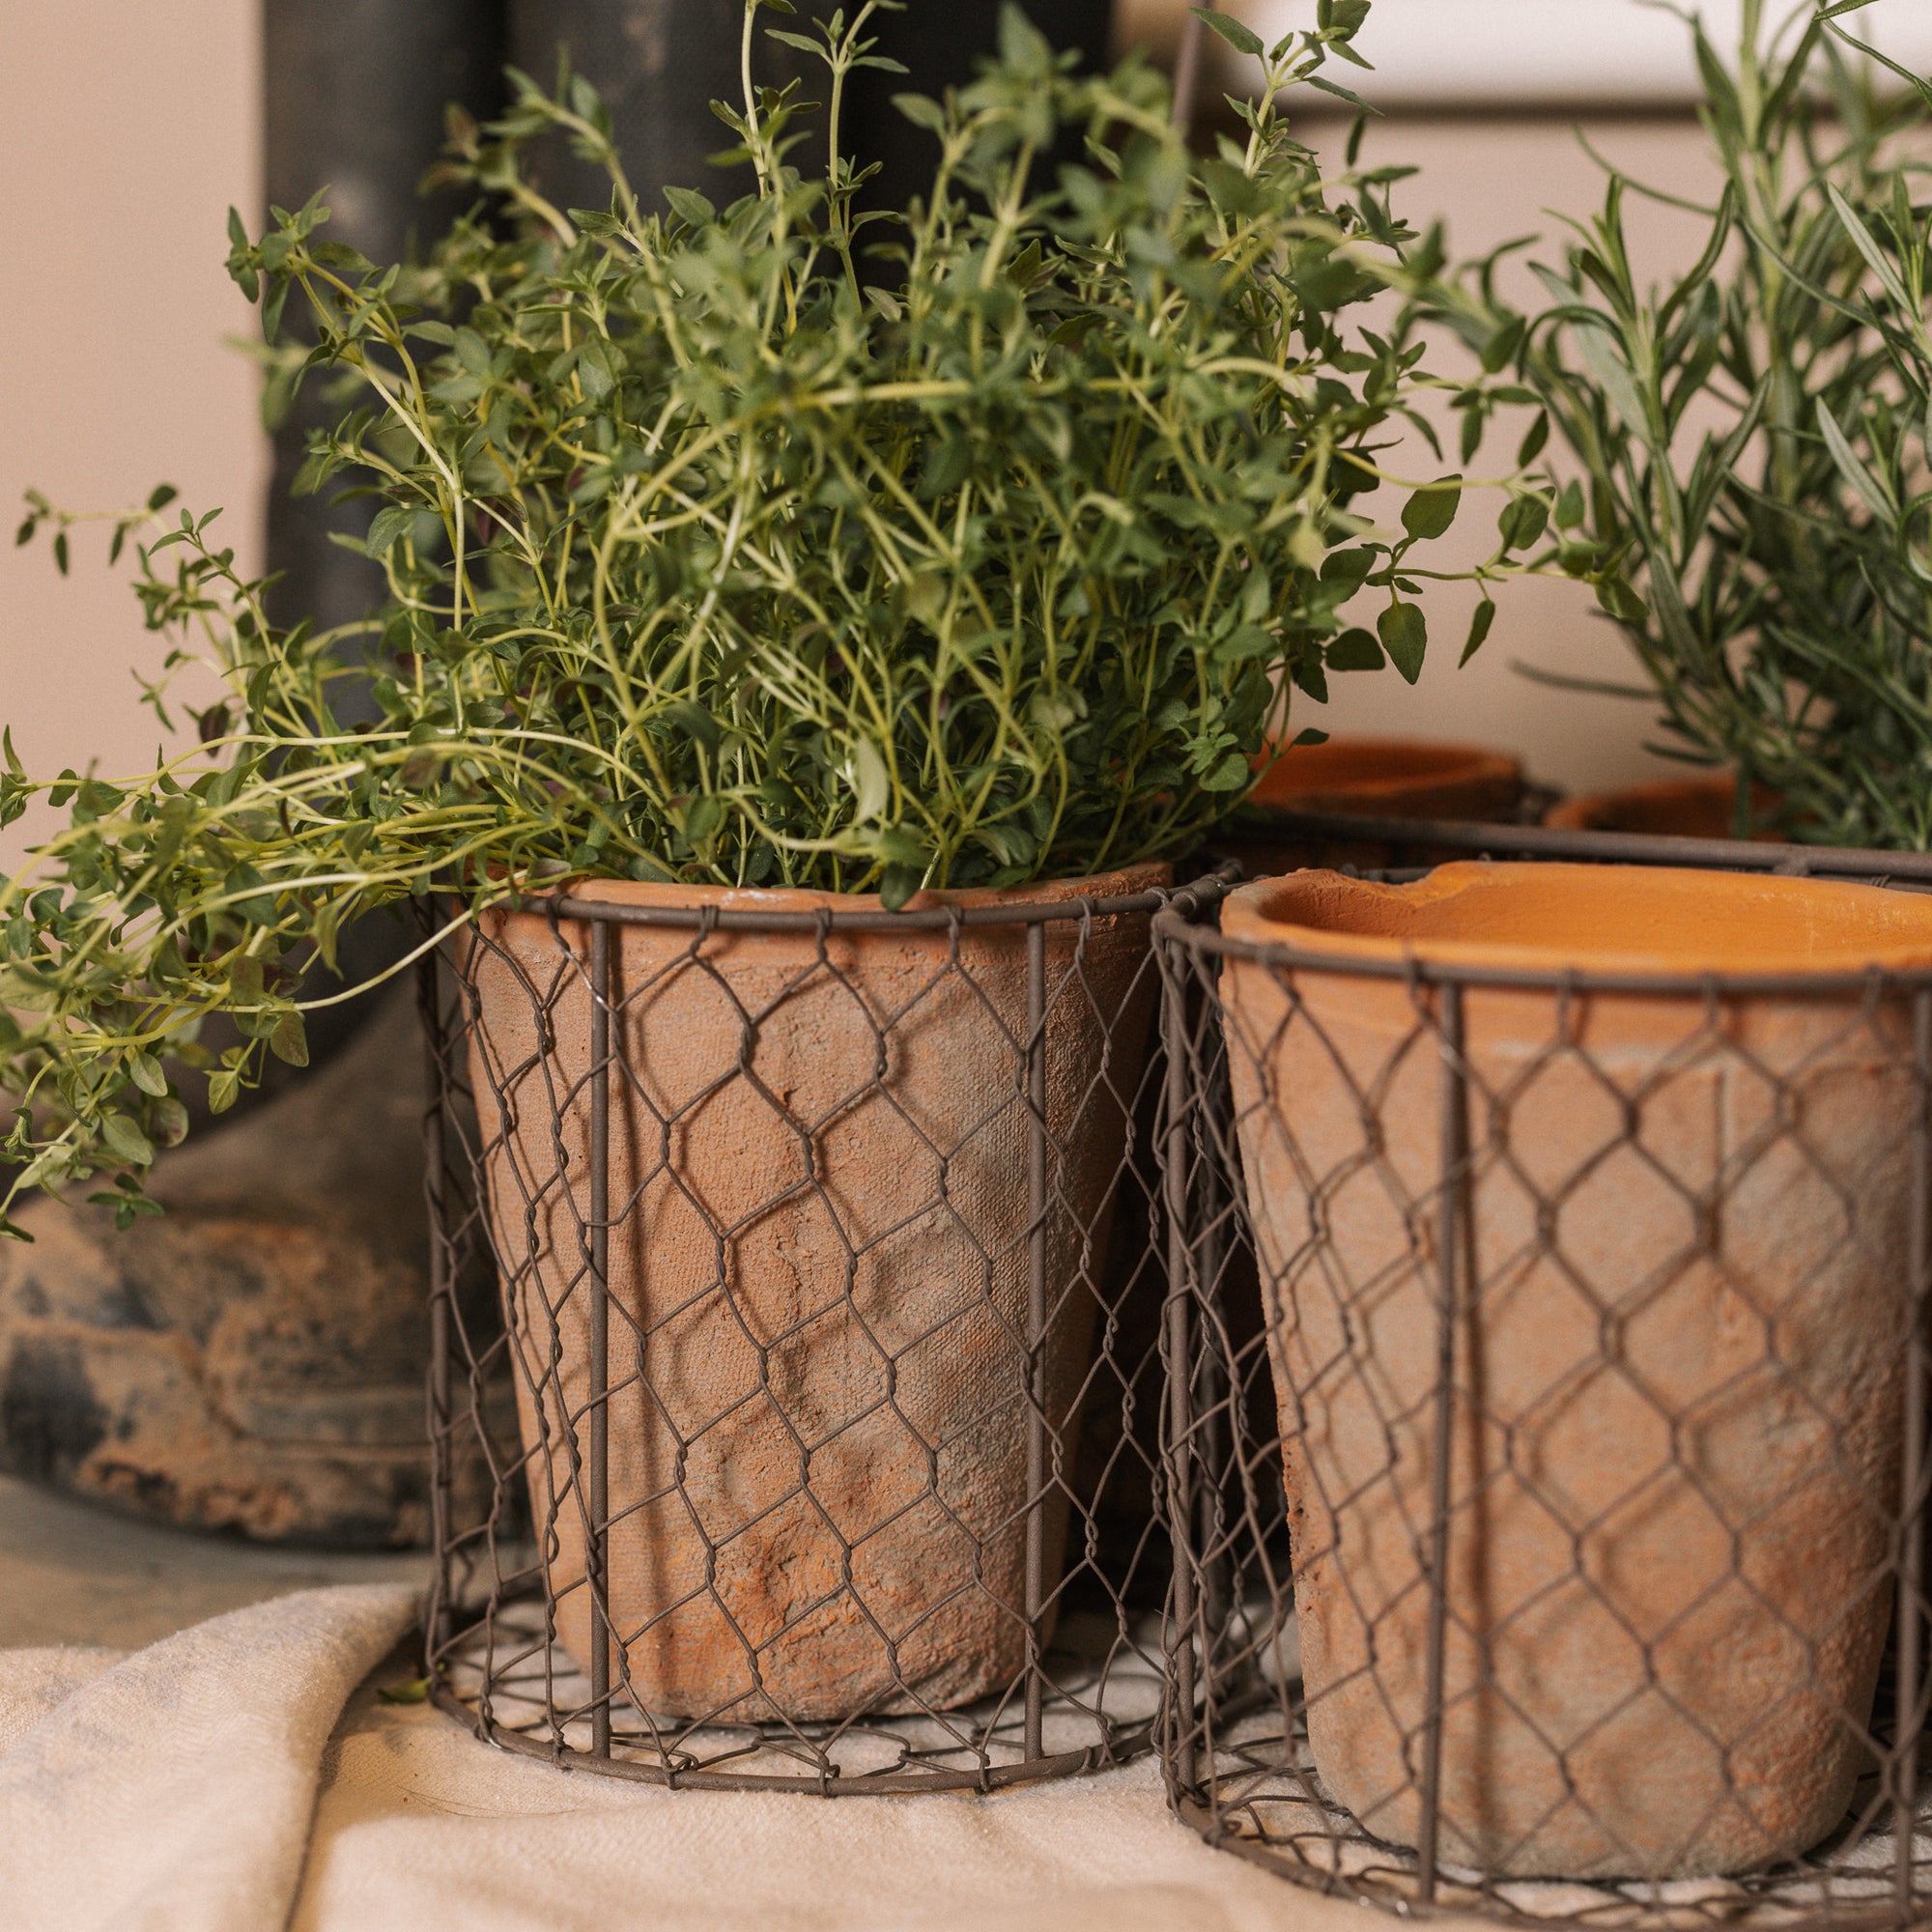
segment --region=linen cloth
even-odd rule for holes
[[[305,1592],[213,1619],[142,1651],[0,1651],[0,1923],[14,1932],[1309,1932],[1363,1926],[1362,1909],[1297,1889],[1207,1846],[1168,1816],[1152,1765],[1000,1794],[879,1798],[671,1792],[562,1770],[493,1749],[431,1706],[384,1706],[366,1677],[409,1674],[404,1661],[377,1671],[412,1618],[412,1594],[384,1584]]]

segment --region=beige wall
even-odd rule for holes
[[[252,370],[221,338],[250,329],[251,313],[224,273],[226,208],[236,203],[252,222],[259,192],[256,0],[0,0],[0,713],[28,767],[44,773],[96,760],[103,774],[148,767],[159,728],[139,702],[129,667],[156,669],[160,654],[120,572],[104,569],[105,534],[78,534],[72,576],[57,576],[45,541],[20,552],[10,541],[22,490],[33,485],[69,507],[112,509],[140,500],[162,479],[202,508],[217,504],[243,559],[258,561],[266,447],[256,425]],[[6,834],[0,857],[18,856],[25,823]]]
[[[118,508],[166,479],[202,508],[219,503],[245,560],[257,558],[265,449],[254,420],[252,370],[222,337],[248,332],[252,318],[222,271],[224,212],[232,201],[253,219],[259,171],[256,7],[245,0],[0,0],[0,67],[9,106],[0,124],[0,514],[32,483],[72,506]],[[1642,709],[1545,693],[1511,672],[1511,658],[1588,675],[1625,674],[1625,654],[1567,584],[1534,584],[1510,597],[1486,653],[1465,672],[1453,667],[1469,599],[1451,591],[1440,598],[1432,661],[1414,691],[1388,675],[1345,678],[1325,716],[1309,706],[1300,722],[1328,727],[1483,739],[1523,751],[1538,776],[1574,786],[1613,781],[1644,770]],[[0,710],[28,764],[41,772],[95,761],[104,774],[146,767],[158,735],[128,672],[158,662],[124,579],[103,569],[104,537],[95,531],[78,543],[73,577],[58,579],[44,547],[0,550]],[[1425,176],[1403,190],[1406,210],[1447,214],[1456,244],[1466,251],[1548,225],[1544,207],[1587,208],[1597,195],[1597,174],[1561,123],[1392,120],[1375,128],[1371,156],[1421,163]],[[1697,180],[1696,136],[1681,124],[1621,123],[1594,130],[1612,155],[1672,185]],[[1647,217],[1654,254],[1672,253],[1671,220]],[[0,859],[18,855],[22,826],[0,842]]]
[[[1390,672],[1343,674],[1331,680],[1331,704],[1300,708],[1297,722],[1328,730],[1471,740],[1516,751],[1538,780],[1578,791],[1683,770],[1645,753],[1655,713],[1648,704],[1555,691],[1522,676],[1517,666],[1625,685],[1637,680],[1633,658],[1587,592],[1561,579],[1517,581],[1498,593],[1499,614],[1489,641],[1468,668],[1456,668],[1476,596],[1469,585],[1446,585],[1431,593],[1431,649],[1417,686],[1407,687]],[[1414,164],[1422,173],[1397,189],[1397,209],[1416,224],[1439,214],[1448,221],[1452,251],[1470,257],[1522,235],[1554,233],[1549,208],[1585,215],[1601,202],[1602,176],[1568,124],[1553,120],[1391,119],[1374,124],[1363,150],[1364,162]],[[1608,121],[1584,129],[1594,148],[1648,184],[1687,197],[1705,192],[1711,176],[1698,128],[1684,121]],[[1640,278],[1695,258],[1705,229],[1682,213],[1639,201],[1629,210],[1634,254]],[[1457,527],[1441,547],[1445,558],[1463,566],[1493,549],[1500,495],[1466,497]],[[1417,481],[1459,467],[1449,439],[1450,459],[1439,465],[1416,440],[1385,464],[1408,464]],[[1515,438],[1497,437],[1478,459],[1475,473],[1493,475],[1512,458]],[[1504,284],[1525,305],[1538,298],[1528,270],[1520,265]],[[1455,366],[1454,352],[1445,352],[1435,366]]]

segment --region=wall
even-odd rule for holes
[[[0,129],[0,511],[10,532],[23,490],[33,485],[68,507],[111,510],[142,500],[157,481],[172,481],[197,507],[227,506],[223,524],[245,564],[258,565],[265,445],[256,426],[253,370],[222,338],[252,331],[251,312],[224,274],[226,209],[233,203],[255,220],[259,169],[256,9],[250,0],[0,0],[0,67],[8,99]],[[29,769],[48,773],[96,761],[103,775],[148,768],[160,729],[139,699],[129,668],[156,670],[159,654],[121,572],[106,571],[104,532],[77,532],[72,576],[57,576],[45,540],[22,551],[0,539],[0,713]],[[27,821],[0,836],[0,860],[18,858]]]
[[[1450,583],[1430,592],[1431,646],[1419,683],[1408,688],[1389,671],[1337,675],[1328,706],[1297,704],[1296,723],[1328,730],[1463,740],[1499,746],[1523,755],[1534,779],[1581,791],[1681,771],[1645,752],[1655,712],[1648,703],[1557,690],[1524,676],[1522,668],[1627,686],[1636,678],[1634,661],[1589,593],[1565,580],[1518,580],[1498,591],[1498,618],[1481,653],[1464,668],[1457,665],[1476,598],[1471,586]],[[1457,255],[1480,255],[1514,238],[1556,231],[1550,209],[1585,215],[1602,200],[1603,175],[1568,122],[1545,118],[1498,120],[1395,114],[1372,125],[1361,154],[1365,164],[1403,162],[1421,172],[1397,189],[1397,206],[1414,224],[1441,216]],[[1599,154],[1658,188],[1692,199],[1707,192],[1712,173],[1699,129],[1684,119],[1601,121],[1580,129]],[[1695,216],[1638,201],[1628,212],[1639,279],[1695,258],[1705,230]],[[1471,492],[1441,553],[1443,567],[1463,567],[1492,552],[1501,493]],[[1383,464],[1423,482],[1460,465],[1437,460],[1412,437]],[[1494,476],[1510,460],[1515,438],[1492,438],[1471,471]],[[1505,291],[1525,305],[1540,297],[1525,267],[1504,277]],[[1467,365],[1453,347],[1432,354],[1432,365],[1460,375]],[[1325,147],[1338,136],[1332,125],[1320,137]]]

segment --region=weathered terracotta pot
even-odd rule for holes
[[[1562,800],[1548,809],[1544,821],[1550,828],[1710,838],[1729,838],[1735,836],[1737,786],[1729,776],[1698,779],[1662,781]],[[1755,807],[1761,813],[1776,802],[1772,792],[1761,790],[1756,794]],[[1753,836],[1775,839],[1777,834],[1765,832]]]
[[[610,1127],[609,1597],[636,1704],[667,1716],[803,1720],[960,1705],[1014,1685],[1025,1663],[1028,1207],[1026,932],[1016,924],[944,930],[749,932],[633,925],[611,929],[615,1072]],[[470,1059],[486,1152],[490,1212],[516,1350],[529,1483],[562,1644],[581,1663],[590,1656],[584,1505],[571,1467],[588,1454],[590,936],[586,923],[524,913],[490,915],[466,963],[477,999]],[[1075,979],[1076,919],[1046,925],[1048,1169],[1046,1403],[1058,1501],[1047,1508],[1047,1590],[1058,1575],[1069,1465],[1125,1122],[1114,1093],[1134,1092],[1152,1014],[1146,913],[1094,919]],[[879,904],[827,894],[596,884],[581,895],[633,904],[794,913]],[[1166,882],[1164,865],[1016,892],[933,895],[959,904],[1122,897]]]
[[[1455,1350],[1438,1854],[1492,1872],[1583,1878],[1732,1873],[1808,1849],[1840,1823],[1852,1795],[1889,1617],[1901,1430],[1913,1088],[1910,1009],[1902,998],[1666,997],[1470,986],[1463,991],[1470,1181]],[[1436,1414],[1444,1073],[1437,989],[1303,966],[1285,984],[1258,963],[1229,961],[1222,981],[1248,1198],[1263,1263],[1285,1454],[1310,1739],[1322,1777],[1373,1833],[1413,1845],[1421,1815]],[[1457,864],[1400,889],[1313,871],[1242,889],[1226,905],[1226,932],[1350,962],[1426,961],[1514,970],[1803,973],[1932,965],[1932,901],[1861,886],[1656,868]]]
[[[1403,819],[1429,818],[1469,822],[1509,821],[1516,817],[1525,782],[1520,760],[1484,748],[1402,740],[1337,738],[1321,745],[1291,747],[1273,760],[1248,802],[1264,812],[1321,811]],[[1391,847],[1370,843],[1315,851],[1249,815],[1216,836],[1215,850],[1239,860],[1251,876],[1264,876],[1315,863],[1377,867],[1390,863]]]

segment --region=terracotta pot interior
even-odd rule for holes
[[[1324,744],[1289,748],[1269,767],[1251,796],[1254,803],[1280,808],[1316,800],[1336,810],[1347,810],[1350,804],[1475,782],[1520,783],[1520,771],[1516,759],[1477,747],[1378,739],[1336,739]]]
[[[1415,955],[1454,963],[1643,972],[1721,973],[1854,972],[1875,964],[1896,969],[1932,964],[1932,897],[1835,882],[1659,867],[1466,862],[1447,865],[1412,885],[1387,886],[1321,871],[1302,872],[1242,889],[1229,903],[1225,928],[1233,935],[1356,957]]]
[[[1550,809],[1544,821],[1554,829],[1615,832],[1648,836],[1669,836],[1707,838],[1727,838],[1735,836],[1736,785],[1732,779],[1722,777],[1697,780],[1665,781],[1565,800]],[[1774,794],[1761,790],[1754,796],[1754,809],[1761,814],[1776,804]],[[1774,833],[1753,836],[1773,838]]]

